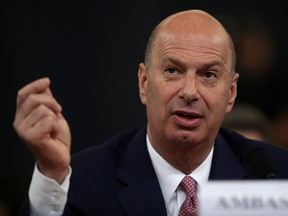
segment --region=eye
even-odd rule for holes
[[[174,67],[167,67],[166,69],[165,67],[165,72],[170,73],[168,74],[173,74],[177,73],[177,69]]]
[[[216,74],[214,72],[208,71],[204,73],[204,77],[207,79],[212,79],[216,78]]]

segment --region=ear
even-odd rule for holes
[[[237,94],[237,86],[239,75],[238,73],[235,73],[233,76],[231,85],[229,90],[228,101],[226,109],[226,113],[228,113],[232,110]]]
[[[147,69],[144,63],[140,63],[139,65],[138,74],[138,82],[139,90],[139,94],[142,104],[146,105],[147,101],[147,94],[146,96],[147,90]]]

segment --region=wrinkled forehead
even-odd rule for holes
[[[219,34],[208,34],[204,32],[185,32],[181,33],[173,31],[163,31],[161,32],[160,32],[156,40],[156,44],[155,44],[158,49],[164,46],[171,46],[175,45],[189,48],[198,47],[205,47],[213,49],[216,49],[222,52],[230,51],[229,50],[229,44],[227,39]]]

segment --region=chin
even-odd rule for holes
[[[185,145],[185,146],[198,143],[201,139],[201,135],[196,133],[197,132],[191,131],[177,131],[179,132],[171,133],[169,134],[170,138],[170,141],[171,139],[173,143],[176,143],[180,145]]]

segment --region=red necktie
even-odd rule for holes
[[[179,216],[197,216],[198,214],[198,200],[196,190],[196,182],[193,178],[189,176],[185,176],[179,185],[183,190],[186,194],[187,196],[181,207],[179,212]]]

